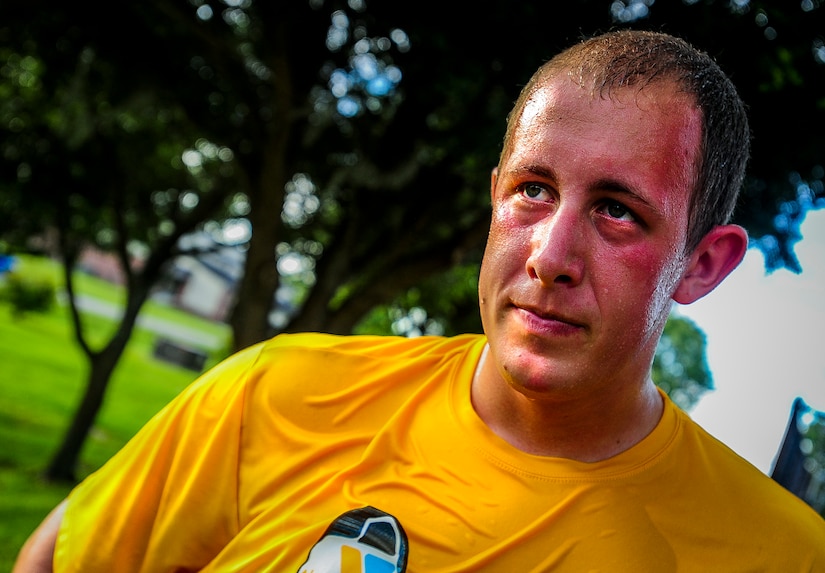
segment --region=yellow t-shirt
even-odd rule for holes
[[[451,338],[340,337],[305,334],[280,336],[235,355],[199,379],[152,420],[123,450],[71,492],[55,555],[55,571],[159,572],[174,571],[313,573],[468,572],[590,572],[825,571],[825,521],[803,503],[702,430],[667,399],[663,419],[649,436],[628,451],[602,462],[588,463],[524,454],[494,435],[475,414],[469,399],[472,376],[486,340],[473,334]]]

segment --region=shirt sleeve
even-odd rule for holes
[[[54,562],[55,572],[84,571],[116,571],[123,572],[197,570],[205,566],[238,531],[237,491],[240,436],[242,428],[247,374],[259,355],[261,345],[256,345],[229,358],[203,375],[146,424],[128,444],[101,468],[87,478],[71,492],[57,541]]]

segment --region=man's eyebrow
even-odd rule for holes
[[[653,211],[660,214],[662,209],[650,201],[642,194],[638,192],[625,183],[611,178],[597,180],[591,189],[627,196],[632,202],[643,204]]]
[[[536,164],[529,164],[516,167],[505,172],[504,174],[521,178],[527,176],[537,176],[544,179],[556,180],[555,172],[551,168]]]
[[[595,181],[597,182],[591,188],[630,196],[632,198],[641,201],[647,202],[642,196],[631,188],[631,187],[624,183],[615,179],[606,178]]]

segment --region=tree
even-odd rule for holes
[[[704,334],[692,321],[682,316],[674,314],[668,320],[658,346],[651,374],[654,382],[672,398],[675,403],[685,410],[692,409],[704,392],[713,388],[713,379],[706,361],[706,342]]]
[[[13,132],[4,145],[5,167],[12,166],[17,172],[4,178],[3,194],[14,199],[3,204],[17,222],[13,229],[23,237],[48,227],[56,231],[52,248],[61,254],[75,338],[89,364],[87,385],[82,401],[62,442],[45,473],[52,480],[73,480],[75,461],[104,398],[106,386],[130,336],[140,308],[175,250],[179,238],[222,207],[226,193],[220,186],[222,177],[212,174],[205,176],[209,161],[200,162],[201,171],[187,169],[183,162],[169,162],[184,153],[185,127],[179,114],[158,114],[158,102],[149,94],[136,91],[123,98],[111,97],[113,74],[97,61],[94,50],[87,46],[74,65],[49,76],[41,60],[33,54],[6,53],[7,93],[0,108]],[[93,242],[117,254],[126,279],[127,295],[125,310],[117,327],[101,345],[92,345],[74,295],[73,269],[82,247]],[[94,95],[102,93],[110,95],[104,102]],[[156,187],[160,180],[168,186],[162,191]],[[112,166],[128,166],[121,171]]]
[[[292,57],[324,52],[329,14],[320,20],[308,4],[295,4],[296,13],[275,13],[272,5],[260,4],[255,23],[247,17],[250,9],[226,7],[221,24],[214,26],[208,5],[194,12],[189,4],[156,2],[127,8],[128,27],[99,26],[100,3],[37,13],[37,6],[20,6],[8,21],[37,22],[35,26],[5,27],[2,32],[16,46],[6,54],[14,88],[30,98],[24,101],[11,92],[5,101],[12,134],[5,149],[8,190],[18,198],[6,206],[10,213],[37,213],[37,220],[14,228],[25,237],[32,228],[53,227],[57,232],[77,341],[91,362],[86,393],[64,441],[46,473],[51,479],[72,479],[77,454],[101,404],[107,382],[133,328],[138,311],[166,261],[174,255],[181,236],[217,213],[233,197],[252,206],[248,213],[255,230],[247,250],[247,271],[240,289],[241,305],[233,318],[237,345],[244,346],[269,334],[267,320],[278,278],[274,264],[275,245],[288,239],[285,229],[303,216],[280,218],[288,179],[302,164],[293,151],[310,147],[302,138],[319,138],[326,130],[352,131],[347,114],[331,115],[323,91],[313,94],[318,69],[293,66]],[[75,301],[72,274],[77,254],[86,242],[116,251],[126,276],[127,302],[124,316],[112,338],[98,350],[89,345]],[[235,177],[222,177],[205,169],[211,154],[221,163],[230,158]],[[231,147],[203,143],[185,152],[181,142],[204,136],[229,143]],[[261,21],[268,21],[272,34],[254,50],[252,44]],[[140,269],[134,267],[129,249],[138,243],[145,252]],[[346,234],[337,223],[343,217],[328,209],[331,233]],[[132,47],[146,36],[155,40],[137,53]],[[307,129],[297,136],[291,127],[299,119]],[[314,141],[316,159],[330,149]],[[320,242],[302,239],[307,249],[316,249]],[[189,72],[190,84],[172,81]],[[384,121],[379,115],[376,122],[360,119],[367,126]],[[409,164],[396,167],[394,174],[410,168]],[[94,169],[117,165],[118,169]]]

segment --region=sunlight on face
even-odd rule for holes
[[[512,131],[510,145],[492,182],[493,221],[479,281],[482,319],[492,350],[513,384],[526,384],[536,391],[562,386],[569,389],[594,383],[607,384],[609,380],[645,379],[661,332],[686,263],[685,248],[690,186],[701,134],[701,115],[689,99],[669,83],[652,84],[639,91],[635,87],[603,97],[561,75],[549,81],[528,99]]]

